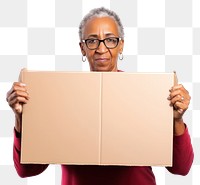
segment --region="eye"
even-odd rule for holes
[[[106,41],[112,43],[116,43],[117,41],[117,39],[115,38],[107,38]]]
[[[97,41],[97,39],[88,39],[87,42],[89,44],[95,44]]]

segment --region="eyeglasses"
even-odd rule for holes
[[[110,38],[106,38],[102,40],[96,39],[90,39],[82,40],[82,42],[84,42],[88,48],[89,49],[93,50],[98,48],[101,42],[103,42],[105,46],[109,49],[113,49],[113,48],[117,47],[117,46],[119,42],[120,39],[121,41],[121,38],[115,37],[108,37]]]

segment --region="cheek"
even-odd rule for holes
[[[93,62],[94,52],[95,51],[89,51],[86,53],[86,57],[87,57],[89,63],[92,63]]]
[[[111,55],[112,59],[113,62],[117,62],[118,58],[118,52],[119,54],[118,50],[114,50],[116,51],[111,51]]]

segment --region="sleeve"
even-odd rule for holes
[[[173,145],[173,166],[171,167],[167,167],[167,170],[172,173],[174,174],[183,175],[187,175],[189,172],[193,162],[194,156],[194,154],[191,142],[190,136],[188,130],[187,126],[184,133],[185,134],[178,136],[174,136]]]
[[[34,176],[39,174],[43,172],[48,166],[47,164],[21,164],[20,161],[21,145],[21,138],[20,134],[15,131],[17,130],[14,130],[14,138],[13,155],[14,165],[19,176],[23,178],[26,177]]]

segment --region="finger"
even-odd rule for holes
[[[179,89],[172,91],[169,95],[168,99],[170,100],[174,98],[174,97],[179,95],[183,92]]]
[[[183,96],[182,96],[178,94],[179,95],[174,96],[171,100],[170,98],[170,105],[173,105],[177,102],[183,103],[186,105],[184,106],[189,106],[190,101],[189,97],[188,99]]]
[[[181,115],[185,112],[183,111],[185,110],[181,109],[176,110],[180,113],[178,114],[182,114]]]
[[[175,110],[180,110],[181,108],[184,113],[188,108],[188,105],[178,101],[174,103],[174,106]]]
[[[173,105],[178,101],[181,102],[183,102],[183,97],[182,96],[178,94],[179,95],[174,96],[171,100],[170,98],[170,104]]]
[[[27,85],[18,82],[14,82],[16,83],[13,83],[13,85],[11,89],[7,92],[7,95],[6,100],[9,101],[9,97],[16,91],[18,91],[27,92],[28,94],[27,89],[24,87]]]
[[[22,83],[16,82],[15,82],[12,88],[13,91],[21,90],[22,91],[27,91],[26,86],[27,85]]]
[[[8,101],[8,97],[15,91],[27,91],[26,86],[27,85],[19,82],[14,82],[12,87],[7,93],[7,97],[6,98]]]
[[[16,98],[9,102],[9,106],[15,109],[16,104],[20,104],[18,103],[23,104],[29,103],[28,102],[28,100],[26,98],[22,97],[16,97]]]
[[[178,89],[173,91],[172,91],[169,96],[168,99],[169,100],[170,100],[177,96],[181,96],[181,99],[182,97],[185,101],[185,99],[190,100],[191,98],[188,92],[185,92],[180,89]]]
[[[8,104],[12,107],[14,106],[12,105],[14,101],[16,104],[16,102],[23,103],[27,103],[27,102],[30,98],[28,94],[29,93],[27,93],[23,91],[16,91],[18,92],[14,92],[7,98]]]
[[[169,90],[171,94],[172,93],[173,93],[177,91],[180,91],[184,94],[188,94],[189,96],[189,92],[184,88],[185,87],[181,84],[174,86]]]
[[[175,86],[171,87],[170,91],[169,89],[170,92],[176,89],[178,89],[182,87],[181,84],[177,84],[179,85],[173,85]]]
[[[184,103],[177,101],[174,103],[175,108],[180,109],[184,109],[185,107]]]
[[[172,92],[172,91],[180,89],[186,92],[187,92],[187,91],[182,84],[179,84],[174,86],[168,91]]]
[[[174,97],[171,99],[167,99],[170,100],[170,106],[175,106],[173,105],[177,102],[181,103],[185,105],[185,107],[189,107],[190,101],[190,96],[187,100],[187,98],[183,98],[185,97],[183,96],[178,95]]]
[[[27,99],[28,101],[30,98],[29,94],[25,91],[15,91],[8,97],[7,101],[8,99],[8,102],[13,100],[14,99],[18,97],[23,97]]]

